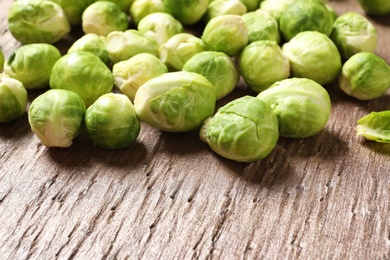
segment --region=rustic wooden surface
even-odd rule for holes
[[[333,106],[330,120],[324,131],[313,137],[305,139],[280,138],[274,151],[264,160],[254,163],[238,163],[224,159],[212,152],[207,145],[199,140],[197,132],[178,134],[163,133],[143,124],[139,138],[131,147],[116,152],[95,147],[83,133],[69,149],[49,149],[43,146],[30,130],[26,115],[12,123],[0,125],[0,259],[260,259],[390,259],[390,145],[365,141],[355,136],[356,120],[372,111],[390,109],[390,94],[371,101],[358,101],[348,97],[334,85],[328,87]],[[19,44],[7,30],[6,13],[12,1],[0,0],[0,46],[7,58]],[[390,62],[390,16],[379,18],[368,17],[376,26],[379,37],[377,53]],[[329,2],[338,14],[349,11],[363,12],[354,0]],[[239,86],[235,92],[219,104],[249,92],[244,86]],[[73,39],[68,39],[58,44],[65,46]],[[30,100],[38,94],[31,92]]]

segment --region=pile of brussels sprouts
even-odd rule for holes
[[[292,138],[304,138],[319,134],[327,124],[331,111],[331,102],[326,86],[338,80],[340,89],[348,95],[360,100],[370,100],[384,95],[390,86],[390,67],[384,59],[375,54],[378,33],[370,21],[358,13],[350,12],[338,16],[325,0],[113,0],[109,1],[79,0],[26,0],[14,2],[8,14],[9,31],[23,45],[5,60],[0,51],[1,74],[0,79],[0,122],[9,122],[18,118],[27,110],[29,125],[43,145],[50,147],[69,147],[76,136],[84,129],[95,145],[114,150],[127,147],[139,136],[142,121],[160,130],[174,133],[199,131],[200,139],[206,142],[213,151],[226,158],[241,162],[256,161],[266,157],[274,148],[280,136]],[[377,112],[359,120],[358,133],[372,140],[390,142],[390,112]],[[383,15],[390,12],[389,1],[358,0],[362,7],[368,14]],[[250,94],[235,99],[216,110],[216,102],[231,94],[241,79],[249,87]],[[55,43],[65,39],[72,29],[80,27],[85,34],[72,44],[65,54],[61,54]],[[27,92],[38,89],[45,90],[28,105]]]

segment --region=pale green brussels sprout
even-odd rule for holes
[[[0,50],[0,74],[3,70],[5,59],[3,52]]]
[[[372,112],[365,116],[361,118],[357,121],[358,126],[356,128],[357,136],[361,136],[368,140],[383,143],[390,143],[390,110],[383,111],[377,112]]]
[[[34,44],[23,45],[14,51],[4,64],[4,72],[11,77],[21,81],[26,89],[40,89],[48,87],[52,69],[54,65],[61,57],[60,51],[52,45],[44,43],[32,43]]]
[[[108,53],[105,42],[106,41],[106,37],[97,35],[98,34],[90,33],[84,35],[80,38],[75,41],[69,48],[67,53],[82,51],[90,52],[94,54],[98,57],[107,65],[109,65],[110,61]]]
[[[166,11],[171,14],[177,19],[184,25],[191,25],[196,23],[201,20],[201,19],[206,12],[208,7],[209,0],[164,0],[164,6]]]
[[[273,110],[278,118],[279,132],[280,136],[295,138],[303,138],[313,136],[323,130],[327,123],[331,112],[331,101],[328,92],[319,84],[312,80],[304,78],[290,78],[275,83],[271,87],[257,95],[257,97],[267,103]]]
[[[122,11],[128,13],[131,5],[134,1],[135,0],[95,0],[95,2],[100,1],[107,1],[112,2],[116,4],[120,7]]]
[[[135,141],[139,134],[140,130],[140,123],[135,111],[134,107],[128,97],[122,94],[109,93],[101,96],[86,110],[84,123],[86,130],[93,143],[100,147],[110,149],[120,149],[125,148]]]
[[[306,31],[298,34],[290,41],[284,44],[282,48],[283,54],[289,59],[291,76],[296,77],[312,79],[322,85],[327,85],[334,81],[340,73],[342,64],[340,54],[337,48],[331,39],[325,34],[315,31]]]
[[[241,15],[245,14],[247,11],[247,7],[239,0],[213,0],[208,6],[207,12],[205,13],[204,18],[204,19],[206,23],[212,19],[213,18],[222,15],[230,14]]]
[[[245,24],[242,16],[236,15],[222,15],[211,19],[206,25],[204,29],[203,33],[201,37],[205,44],[208,50],[214,51],[218,51],[223,52],[230,56],[234,56],[243,48],[247,45],[249,38],[249,31]]]
[[[255,11],[249,12],[243,15],[242,16],[242,20],[243,19],[249,31],[249,35],[248,44],[260,40],[272,40],[279,44],[280,44],[281,40],[278,23],[275,18],[266,12],[258,10],[260,11]]]
[[[145,16],[145,17],[140,20],[137,27],[138,31],[142,33],[147,37],[151,39],[156,41],[160,46],[169,40],[173,36],[184,31],[184,29],[181,23],[171,15],[167,13],[161,12],[155,12]]]
[[[153,55],[148,53],[141,53],[134,56],[127,60],[121,61],[113,65],[112,71],[113,73],[115,86],[132,101],[134,101],[135,95],[138,89],[145,83],[151,79],[161,75],[168,72],[168,69],[164,63],[160,59]]]
[[[240,162],[248,162],[257,161],[262,159],[269,155],[274,148],[279,137],[278,130],[278,121],[276,116],[268,104],[255,97],[249,96],[243,96],[232,101],[221,107],[213,117],[206,119],[200,130],[200,139],[206,142],[213,151],[225,158]]]
[[[0,123],[7,123],[12,121],[22,116],[25,112],[27,105],[27,91],[21,82],[15,79],[11,78],[5,74],[0,74]]]
[[[376,29],[373,25],[368,19],[361,15],[357,13],[353,12],[348,12],[341,15],[335,20],[332,33],[330,37],[336,45],[339,51],[342,58],[347,59],[353,55],[359,52],[374,52],[376,48],[377,42],[377,33]]]
[[[129,23],[128,18],[126,13],[122,11],[120,7],[116,4],[112,2],[104,1],[98,1],[88,6],[83,13],[82,18],[82,29],[86,34],[91,33],[98,34],[96,35],[106,36],[110,33],[116,31],[124,31],[128,29]]]
[[[246,46],[241,52],[238,59],[239,70],[246,83],[254,92],[259,93],[278,81],[288,78],[290,74],[290,69],[289,60],[284,56],[280,47],[275,41],[264,40],[262,41],[256,41]]]
[[[62,7],[56,3],[46,0],[26,0],[22,1],[14,1],[8,13],[8,27],[14,38],[23,44],[36,43],[56,43],[67,35],[71,29],[70,24]]]
[[[370,52],[361,52],[352,56],[344,63],[339,80],[339,88],[348,95],[360,100],[370,100],[384,95],[390,86],[390,67],[382,57]]]
[[[71,25],[80,25],[82,20],[82,14],[86,8],[94,2],[94,0],[49,0],[56,3],[60,5],[63,9]]]
[[[294,0],[265,0],[260,3],[260,10],[264,11],[273,16],[278,22],[282,14],[288,7],[294,3]]]
[[[109,68],[95,55],[89,52],[80,51],[67,54],[61,57],[55,64],[52,70],[50,81],[50,87],[53,89],[63,89],[73,91],[80,95],[86,106],[89,107],[96,99],[102,95],[112,91],[114,82],[113,75]]]
[[[295,35],[301,32],[306,31],[317,31],[326,34],[328,37],[331,33],[333,28],[334,17],[326,6],[321,2],[317,0],[295,0],[293,4],[286,8],[282,14],[279,21],[279,27],[281,34],[282,38],[288,41],[292,39]]]
[[[390,1],[386,0],[358,0],[358,2],[362,8],[365,12],[371,15],[378,16],[383,16],[390,13]]]
[[[134,24],[137,25],[141,19],[148,15],[149,14],[156,12],[165,12],[165,8],[164,5],[163,0],[134,0],[130,7],[130,16]]]
[[[260,3],[263,1],[261,0],[240,0],[247,8],[247,12],[251,12],[256,10],[260,8]]]
[[[117,31],[109,34],[106,39],[106,50],[108,51],[109,57],[112,63],[116,63],[120,61],[126,60],[140,53],[149,53],[157,57],[159,56],[159,47],[158,43],[154,40],[147,37],[143,34],[137,30],[133,29],[129,29],[124,32]]]
[[[168,68],[171,71],[175,71],[182,70],[184,64],[192,57],[196,54],[205,51],[206,47],[204,43],[200,38],[188,33],[181,33],[173,36],[165,43],[161,46],[160,51],[160,58]]]
[[[86,109],[85,105],[81,97],[76,92],[60,89],[50,89],[33,100],[28,110],[28,120],[32,131],[40,140],[43,145],[49,147],[57,147],[66,148],[71,146],[74,138],[78,136],[81,130]]]
[[[169,72],[161,75],[148,81],[139,88],[135,96],[134,105],[138,116],[141,120],[154,127],[160,130],[170,132],[186,132],[199,128],[205,119],[213,114],[215,107],[216,99],[212,84],[203,76],[199,74],[185,71],[180,71],[176,72]]]
[[[185,63],[182,70],[197,73],[204,76],[206,78],[212,83],[215,93],[217,101],[222,98],[231,93],[238,83],[240,76],[239,72],[236,66],[231,57],[226,54],[222,52],[208,51],[203,51],[203,52],[196,54]]]

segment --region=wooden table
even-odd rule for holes
[[[304,139],[280,138],[275,149],[267,158],[255,163],[237,163],[218,156],[204,143],[199,140],[197,132],[178,134],[163,133],[143,123],[137,142],[125,150],[106,150],[95,147],[84,134],[75,139],[74,144],[68,149],[45,148],[30,130],[26,115],[11,123],[0,125],[0,259],[9,259],[243,259],[390,259],[390,145],[365,141],[355,135],[356,120],[369,112],[390,109],[390,94],[371,101],[359,101],[344,95],[335,84],[328,87],[332,102],[332,113],[326,128],[318,135]],[[0,4],[0,47],[7,57],[20,45],[7,30],[6,14],[12,1],[2,0]],[[368,17],[377,28],[379,37],[377,53],[390,62],[390,16],[380,18]],[[365,14],[354,0],[339,0],[328,3],[340,14],[350,10]],[[250,93],[245,86],[239,86],[232,94],[218,105],[239,96]],[[70,38],[57,44],[64,52]],[[38,93],[30,92],[30,101]]]

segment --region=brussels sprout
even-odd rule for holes
[[[292,38],[300,32],[307,31],[317,31],[326,34],[328,37],[331,33],[333,28],[333,15],[329,11],[327,7],[321,2],[317,0],[296,0],[295,2],[286,9],[285,9],[280,18],[279,22],[279,26],[282,38],[289,42]]]
[[[206,12],[208,7],[208,0],[164,0],[164,6],[166,11],[171,14],[177,19],[184,25],[191,25],[197,23],[203,16]]]
[[[384,95],[390,86],[390,67],[384,59],[374,53],[368,52],[361,52],[352,56],[344,63],[339,80],[339,88],[348,95],[360,100],[370,100]]]
[[[84,116],[86,110],[84,102],[78,94],[71,91],[59,89],[50,89],[33,100],[28,111],[28,120],[32,131],[40,140],[42,144],[48,147],[57,147],[66,148],[72,145],[73,140],[80,132]]]
[[[126,60],[140,53],[149,53],[157,57],[159,56],[159,47],[158,43],[154,40],[148,38],[140,32],[134,29],[130,29],[123,32],[113,32],[108,35],[106,41],[106,50],[108,51],[109,57],[112,63],[116,63],[120,61]]]
[[[61,6],[54,2],[43,0],[26,0],[24,1],[14,1],[8,13],[8,26],[13,37],[23,44],[36,43],[49,43],[51,44],[57,42],[64,37],[70,32],[70,25],[65,13]]]
[[[205,13],[204,18],[204,19],[206,23],[212,19],[213,18],[222,15],[230,14],[241,15],[246,14],[247,10],[246,6],[239,0],[213,0],[208,6],[207,12]]]
[[[288,7],[294,3],[294,0],[265,0],[260,3],[260,10],[262,10],[273,16],[278,22],[282,14]]]
[[[23,115],[26,109],[27,105],[27,91],[21,82],[15,79],[11,78],[5,74],[0,74],[0,123],[7,123],[12,121],[18,118]]]
[[[89,52],[80,51],[67,54],[60,58],[54,65],[50,79],[50,87],[53,89],[64,89],[73,91],[79,94],[85,103],[86,107],[89,107],[96,99],[102,95],[112,91],[114,81],[112,73],[108,67],[96,56]]]
[[[209,144],[210,148],[215,152],[225,158],[241,162],[249,162],[261,160],[267,156],[274,148],[279,137],[278,130],[278,121],[276,116],[268,104],[257,98],[250,96],[244,96],[229,102],[218,110],[214,117],[206,119],[200,130],[200,138]]]
[[[119,6],[123,12],[124,12],[128,13],[131,5],[134,1],[135,0],[95,0],[96,2],[99,1],[107,1],[112,2]]]
[[[358,0],[358,2],[362,8],[365,12],[371,15],[378,16],[382,16],[390,13],[390,2],[387,0]]]
[[[249,31],[245,24],[245,23],[241,16],[237,15],[222,15],[216,17],[212,19],[206,24],[205,28],[201,37],[209,51],[220,51],[225,53],[230,56],[234,56],[243,48],[247,45],[249,37]]]
[[[128,18],[126,13],[122,11],[120,7],[116,4],[112,2],[104,1],[98,1],[88,6],[83,13],[82,18],[82,28],[85,34],[92,33],[103,36],[107,36],[110,32],[119,31],[124,31],[128,28],[129,24]]]
[[[184,132],[193,130],[201,126],[204,120],[213,114],[215,107],[216,100],[212,84],[203,76],[199,74],[185,71],[180,71],[176,72],[169,72],[161,75],[148,81],[139,88],[135,96],[134,104],[138,117],[143,121],[163,131],[172,132]]]
[[[333,30],[330,37],[336,45],[342,57],[346,59],[359,52],[374,52],[376,48],[377,40],[377,34],[376,29],[373,25],[368,19],[361,15],[357,13],[353,12],[349,12],[343,14],[336,19],[333,26]]]
[[[165,8],[164,5],[163,0],[133,0],[135,1],[131,4],[129,12],[130,12],[130,16],[133,22],[137,25],[141,19],[148,15],[149,14],[156,12],[165,12]]]
[[[247,8],[247,12],[251,12],[256,10],[260,8],[260,2],[261,4],[262,0],[240,0],[246,7]]]
[[[371,112],[371,113],[361,118],[357,122],[358,126],[356,128],[357,136],[363,136],[365,139],[378,142],[385,143],[390,143],[390,109],[385,111],[375,112]]]
[[[156,41],[160,46],[173,36],[184,31],[182,24],[171,15],[167,13],[161,12],[155,12],[145,16],[145,17],[140,20],[137,27],[138,31],[145,35],[147,37],[151,39]]]
[[[322,85],[326,85],[334,81],[340,73],[342,64],[340,54],[337,48],[333,42],[329,37],[322,33],[314,31],[306,31],[298,34],[290,41],[284,44],[282,48],[283,54],[289,59],[291,76],[295,77],[308,78],[314,80]]]
[[[140,123],[133,105],[126,95],[120,94],[109,93],[101,96],[86,110],[85,117],[85,124],[86,130],[93,143],[100,147],[110,149],[121,149],[129,146],[133,142],[135,141],[139,134],[140,130]]]
[[[135,95],[140,86],[147,82],[149,80],[156,77],[168,72],[168,69],[164,63],[160,59],[153,55],[148,53],[140,53],[127,60],[118,62],[119,63],[114,64],[112,71],[113,73],[115,86],[132,101],[134,101]]]
[[[258,98],[269,104],[274,111],[278,119],[279,129],[280,136],[295,138],[303,138],[312,136],[320,132],[327,125],[331,110],[331,102],[328,92],[319,84],[312,80],[304,78],[290,78],[275,83],[271,87],[257,95]]]
[[[171,71],[175,71],[182,70],[183,65],[193,56],[198,53],[205,51],[206,48],[204,42],[199,38],[191,34],[187,33],[181,33],[173,36],[164,44],[160,47],[160,58],[168,68]]]
[[[239,81],[240,75],[236,66],[231,58],[226,54],[222,52],[209,51],[205,51],[200,53],[196,54],[185,63],[182,70],[197,73],[203,76],[208,79],[213,86],[215,91],[216,99],[220,99],[224,97],[230,93],[235,88]]]
[[[106,49],[106,43],[105,45],[106,38],[93,33],[89,33],[84,35],[73,43],[69,48],[67,53],[82,51],[90,52],[94,54],[98,57],[107,65],[109,65],[110,61],[109,57],[108,52]]]
[[[5,62],[5,58],[3,53],[0,49],[0,74],[3,70],[4,62]]]
[[[290,69],[289,60],[284,56],[280,47],[275,41],[264,40],[262,41],[256,41],[246,46],[239,55],[239,70],[244,79],[247,84],[253,91],[258,93],[266,89],[277,81],[288,78],[290,74]]]
[[[94,0],[81,0],[83,1],[77,0],[49,0],[56,3],[60,5],[63,9],[71,25],[80,25],[82,21],[82,14],[86,8],[94,2]]]
[[[4,64],[4,72],[11,77],[21,81],[26,89],[41,89],[49,86],[49,81],[52,69],[54,65],[61,57],[60,51],[52,45],[44,43],[36,43],[22,46],[13,52]]]
[[[255,41],[262,40],[272,40],[279,44],[281,40],[278,23],[274,17],[263,11],[252,11],[242,15],[242,19],[243,19],[248,29],[249,33],[248,43],[251,43]]]

